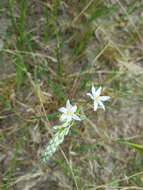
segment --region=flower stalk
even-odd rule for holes
[[[49,142],[47,146],[43,152],[42,156],[42,160],[43,162],[47,162],[53,155],[56,151],[58,147],[64,140],[65,136],[69,133],[71,126],[73,126],[74,122],[77,121],[81,121],[85,119],[86,119],[85,115],[80,115],[79,112],[80,112],[79,107],[78,109],[76,105],[71,105],[69,98],[66,103],[66,107],[63,107],[59,108],[59,112],[62,112],[59,120],[63,123],[61,125],[55,126],[53,127],[56,133],[55,133],[53,137]],[[111,98],[108,96],[101,96],[101,92],[102,88],[100,86],[98,89],[93,86],[92,85],[91,92],[92,93],[87,93],[86,95],[90,97],[92,99],[93,103],[93,109],[95,112],[98,108],[98,107],[103,109],[104,110],[105,110],[105,106],[104,106],[103,102],[108,100]]]

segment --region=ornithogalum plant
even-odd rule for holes
[[[96,111],[98,107],[101,107],[104,111],[105,109],[105,107],[103,103],[101,102],[109,100],[111,98],[108,96],[100,96],[102,88],[100,86],[97,90],[94,86],[92,86],[91,93],[87,93],[87,97],[88,95],[93,101],[94,106],[92,107],[94,107],[94,111]]]
[[[79,122],[85,118],[87,118],[84,116],[79,114],[79,107],[78,109],[76,105],[73,105],[71,104],[69,98],[66,103],[66,107],[62,107],[57,110],[62,113],[60,117],[60,119],[61,125],[55,126],[53,127],[55,131],[55,133],[53,137],[49,142],[48,145],[43,152],[42,157],[43,162],[47,162],[49,159],[55,152],[60,144],[64,141],[64,137],[68,134],[70,129],[74,124],[77,120]],[[94,86],[92,86],[91,91],[91,93],[87,93],[87,97],[88,95],[93,101],[93,110],[95,111],[99,108],[101,108],[105,110],[105,106],[104,106],[103,102],[108,100],[111,98],[108,96],[101,96],[101,92],[102,88],[100,86],[97,90]]]

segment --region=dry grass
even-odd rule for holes
[[[7,0],[0,3],[1,22],[0,23],[0,53],[1,57],[0,78],[0,175],[0,189],[5,190],[91,190],[99,189],[102,190],[138,190],[143,189],[142,153],[118,143],[119,140],[133,142],[138,144],[142,144],[143,132],[142,133],[143,121],[143,69],[142,65],[143,61],[143,14],[142,10],[143,2],[140,0],[84,0],[80,1],[74,0],[52,0],[48,1],[32,0]],[[65,104],[67,98],[71,99],[74,104],[87,98],[85,94],[89,91],[92,84],[104,87],[104,94],[111,96],[111,101],[106,106],[106,112],[100,110],[95,113],[88,104],[82,111],[88,115],[88,119],[72,129],[70,134],[66,138],[64,142],[47,164],[42,164],[40,160],[41,152],[51,137],[53,132],[52,128],[58,121],[57,109]]]

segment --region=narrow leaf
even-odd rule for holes
[[[101,8],[97,10],[92,14],[91,15],[87,20],[85,24],[89,24],[93,21],[97,19],[97,18],[110,13],[115,12],[119,9],[116,8]]]
[[[125,141],[119,141],[120,144],[123,144],[129,146],[142,152],[143,152],[143,145],[136,144]]]

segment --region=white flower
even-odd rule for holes
[[[69,100],[67,100],[66,104],[66,108],[64,107],[59,108],[59,110],[62,114],[60,118],[61,121],[65,122],[69,122],[74,119],[75,120],[81,121],[80,117],[75,114],[75,113],[77,110],[77,106],[75,105],[73,106],[71,105]]]
[[[87,97],[88,95],[94,102],[94,111],[96,111],[98,107],[98,106],[105,110],[105,106],[104,106],[103,102],[108,100],[111,98],[108,96],[100,96],[102,88],[100,86],[97,90],[93,85],[91,91],[93,93],[87,93]]]

